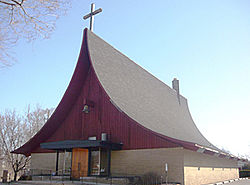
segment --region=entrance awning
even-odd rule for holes
[[[121,150],[122,146],[122,144],[120,143],[113,143],[109,141],[93,140],[66,140],[62,141],[50,142],[45,143],[41,143],[40,146],[42,149],[57,150],[70,150],[73,148],[91,148],[98,147],[105,148],[113,150]]]

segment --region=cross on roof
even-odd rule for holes
[[[93,31],[94,18],[94,14],[95,15],[99,13],[102,12],[102,9],[100,8],[96,10],[93,9],[95,9],[95,5],[93,2],[91,5],[91,12],[83,17],[84,21],[85,20],[89,18],[90,18],[90,31],[94,32]]]

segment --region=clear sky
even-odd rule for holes
[[[112,0],[106,1],[100,0],[92,1],[88,0],[80,1],[74,0],[68,14],[58,20],[56,29],[49,40],[38,40],[32,43],[21,41],[13,50],[18,61],[13,67],[0,70],[0,113],[7,109],[15,109],[21,113],[28,104],[34,105],[38,103],[45,108],[56,107],[65,92],[74,70],[77,60],[82,40],[82,33],[84,28],[89,26],[89,21],[85,21],[81,18],[89,12],[91,2],[96,3],[96,8],[102,7],[103,12],[95,17],[94,32],[151,73],[170,86],[173,78],[177,77],[180,81],[181,94],[188,99],[190,111],[197,126],[209,141],[218,146],[229,150],[234,154],[250,155],[250,0],[209,0],[199,1],[181,0],[177,1],[171,0],[140,1],[130,0],[122,1]]]

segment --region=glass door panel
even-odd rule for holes
[[[101,149],[101,155],[100,159],[101,157],[101,161],[100,164],[101,162],[100,174],[103,175],[108,175],[108,153],[107,149]]]
[[[91,153],[91,159],[90,174],[93,175],[99,175],[100,173],[100,153],[99,149],[97,150],[93,150],[92,148]]]
[[[97,149],[91,149],[90,158],[91,162],[90,163],[90,175],[108,175],[108,151],[107,149],[99,148]]]

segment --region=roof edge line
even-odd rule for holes
[[[161,138],[185,148],[191,150],[195,151],[198,148],[194,142],[186,141],[181,140],[167,136],[164,135],[154,131],[140,124],[135,120],[132,118],[119,107],[108,94],[105,89],[101,83],[96,71],[96,70],[93,64],[90,53],[88,43],[89,41],[87,32],[90,31],[86,28],[85,27],[86,34],[87,46],[86,44],[87,49],[87,53],[89,58],[90,63],[93,69],[95,75],[99,84],[105,93],[105,94],[111,101],[113,105],[114,106],[119,109],[120,112],[126,115],[126,117],[133,121],[134,122],[140,127],[144,129]],[[172,89],[162,81],[157,78],[151,74],[139,65],[130,59],[125,55],[123,53],[121,54],[130,60],[145,71],[151,75],[165,85]],[[193,123],[195,124],[190,113],[189,107],[187,105],[188,112],[190,116]],[[181,97],[185,100],[188,105],[187,100],[184,96],[182,96],[181,94]],[[200,134],[207,140],[201,133]],[[114,48],[116,50],[119,52],[118,50]]]
[[[53,132],[61,125],[57,122],[61,122],[65,120],[66,116],[66,112],[68,113],[76,100],[78,98],[71,95],[75,93],[74,92],[75,89],[79,94],[79,92],[82,87],[84,83],[80,84],[75,83],[76,79],[80,78],[79,77],[79,73],[80,75],[82,73],[78,71],[83,71],[85,70],[81,69],[83,64],[81,62],[84,57],[84,53],[88,50],[87,47],[87,29],[86,27],[83,31],[83,37],[79,55],[77,61],[77,63],[72,76],[66,89],[62,97],[55,110],[51,116],[48,120],[38,132],[24,144],[18,148],[10,152],[13,153],[18,154],[22,154],[26,156],[29,156],[34,148],[34,146],[29,146],[36,142],[40,142],[39,140],[43,140],[41,142],[45,140],[48,138],[44,139],[42,134],[49,126],[51,122],[55,122],[57,123],[51,132]],[[68,105],[67,110],[61,108],[65,102],[71,102],[70,104],[66,104]],[[85,80],[87,75],[84,76],[83,73],[81,77],[85,77]],[[88,51],[87,54],[87,58],[89,59]],[[39,146],[39,144],[38,143],[35,147]],[[88,70],[90,66],[91,65],[88,65]],[[58,121],[58,116],[59,118],[62,117]],[[73,88],[74,90],[70,90]],[[64,115],[62,116],[59,115]]]

